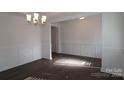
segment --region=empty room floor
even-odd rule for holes
[[[51,60],[43,59],[39,60],[23,65],[10,69],[6,71],[0,72],[0,79],[5,80],[108,80],[115,79],[113,80],[119,79],[119,80],[124,78],[121,77],[106,73],[104,73],[100,71],[101,67],[101,59],[86,57],[76,56],[64,54],[55,54],[54,52],[53,56],[53,60],[49,61]]]

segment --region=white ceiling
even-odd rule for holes
[[[79,18],[83,16],[86,17],[86,16],[90,16],[100,14],[100,12],[37,12],[41,15],[46,15],[49,20],[53,22],[57,22],[69,20]],[[25,14],[30,13],[32,14],[34,12],[21,12],[21,14]]]
[[[47,17],[51,17],[59,15],[64,13],[66,12],[36,12],[39,13],[41,15],[46,15]],[[21,14],[33,14],[35,12],[21,12]]]

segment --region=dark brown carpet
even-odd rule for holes
[[[101,65],[101,59],[85,57],[81,57],[77,56],[62,54],[53,54],[53,59],[52,61],[45,59],[38,60],[27,64],[10,69],[2,72],[0,72],[0,79],[3,80],[23,80],[29,77],[37,78],[39,81],[39,79],[44,80],[119,80],[123,79],[122,77],[111,75],[113,74],[104,73],[100,71]],[[77,62],[76,64],[75,66],[75,62]]]

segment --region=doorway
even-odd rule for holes
[[[51,26],[51,46],[52,44],[51,48],[52,54],[58,53],[58,28],[54,26]]]

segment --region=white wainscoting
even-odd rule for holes
[[[62,46],[61,49],[62,53],[76,55],[85,56],[90,57],[101,58],[102,56],[102,49],[100,45],[96,44],[84,44],[70,43],[62,43],[61,46]]]
[[[17,66],[20,65],[30,62],[34,60],[40,59],[42,56],[41,54],[42,52],[40,47],[0,47],[0,71],[6,70]]]
[[[42,55],[43,53],[42,58],[52,59],[51,54],[51,48],[50,50],[51,45],[48,43],[43,42],[42,45]]]
[[[102,69],[100,69],[104,72],[106,72],[106,69],[120,69],[123,71],[118,73],[120,73],[123,74],[124,77],[124,52],[124,48],[120,48],[116,49],[118,48],[108,47],[103,47],[103,56],[102,65]]]

